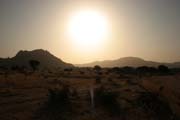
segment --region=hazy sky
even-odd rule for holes
[[[77,63],[84,63],[98,60],[115,59],[122,57],[131,56],[140,57],[149,60],[168,62],[180,61],[180,0],[0,0],[0,57],[12,57],[20,50],[44,49],[49,51],[66,62]],[[70,15],[75,11],[80,9],[81,10],[90,9],[102,12],[107,17],[112,28],[112,34],[107,43],[102,46],[99,46],[99,49],[95,51],[87,51],[74,47],[71,41],[70,41],[64,37],[67,21]]]

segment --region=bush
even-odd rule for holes
[[[57,109],[61,111],[62,109],[62,111],[68,108],[70,104],[70,98],[69,100],[70,95],[70,91],[68,87],[69,86],[63,85],[62,88],[56,89],[49,89],[48,100],[47,105],[48,109],[52,110],[56,109],[57,111]]]
[[[148,92],[142,92],[138,98],[137,100],[138,106],[142,107],[144,111],[149,113],[155,117],[159,120],[170,120],[172,118],[173,114],[169,105],[169,104],[165,102],[161,97],[160,99],[160,96],[154,93]]]
[[[118,115],[120,114],[120,106],[117,100],[118,94],[114,92],[106,90],[104,87],[99,87],[101,88],[97,88],[95,91],[95,103],[96,107],[101,106],[103,108],[104,108],[110,112],[111,114]]]
[[[121,72],[121,69],[118,67],[113,67],[111,70],[112,72],[119,73]]]
[[[141,74],[145,74],[150,72],[149,69],[150,68],[146,66],[142,66],[137,68],[136,67],[136,71]]]
[[[135,74],[136,72],[135,68],[127,66],[125,67],[123,67],[119,69],[119,73],[130,74]]]
[[[37,70],[37,69],[40,64],[40,62],[36,60],[30,60],[29,63],[30,66],[32,67],[33,71]]]
[[[65,120],[67,119],[70,114],[71,116],[72,108],[72,104],[70,98],[70,91],[68,87],[69,86],[63,85],[62,88],[56,89],[49,89],[48,99],[46,103],[45,101],[45,104],[41,107],[40,108],[37,112],[34,117],[38,118],[36,119],[49,120]]]
[[[67,72],[72,72],[74,70],[71,68],[65,68],[64,71]]]

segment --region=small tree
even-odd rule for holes
[[[158,69],[160,73],[166,74],[170,72],[170,71],[168,67],[164,65],[160,65],[159,67],[158,65]]]
[[[111,71],[116,73],[120,73],[120,68],[118,67],[113,67],[111,70]]]
[[[37,70],[38,66],[39,66],[40,62],[36,60],[31,60],[30,59],[29,64],[34,71]]]
[[[98,65],[95,65],[94,68],[94,70],[98,72],[101,71],[102,68]]]
[[[135,72],[135,68],[127,66],[120,68],[120,71],[125,74],[134,74]]]

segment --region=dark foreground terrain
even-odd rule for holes
[[[127,74],[117,73],[104,68],[100,71],[93,70],[92,68],[75,68],[71,70],[54,70],[49,71],[47,70],[34,72],[30,71],[0,71],[0,120],[179,120],[180,114],[180,74],[177,73],[172,75],[147,75]]]

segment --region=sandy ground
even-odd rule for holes
[[[71,90],[77,90],[78,97],[71,98],[72,105],[73,111],[66,112],[61,115],[66,116],[62,119],[75,120],[102,120],[100,119],[109,120],[127,120],[157,120],[157,118],[143,110],[141,107],[135,104],[137,99],[141,92],[151,92],[156,93],[164,98],[164,99],[170,106],[174,115],[176,115],[176,120],[180,115],[180,74],[169,76],[158,76],[144,77],[140,78],[135,75],[131,75],[121,76],[114,73],[106,74],[103,70],[102,75],[98,75],[101,79],[101,83],[96,83],[97,74],[91,70],[74,70],[71,72],[63,72],[65,71],[58,72],[44,73],[38,72],[27,74],[16,72],[3,73],[1,70],[0,77],[0,120],[24,120],[43,119],[54,120],[58,119],[55,114],[48,114],[41,109],[45,104],[48,100],[48,89],[52,89],[57,88],[63,84],[68,85]],[[121,114],[116,116],[111,114],[107,111],[101,108],[100,109],[96,103],[94,108],[91,107],[90,95],[89,93],[90,89],[94,89],[103,86],[109,90],[118,93],[118,101],[121,106],[122,110]]]

